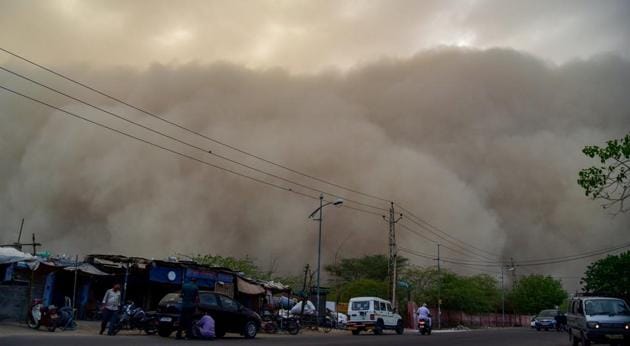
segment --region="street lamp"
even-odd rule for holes
[[[324,196],[322,192],[319,198],[320,202],[320,206],[309,215],[309,218],[315,220],[319,222],[318,248],[317,271],[317,292],[316,290],[317,298],[317,303],[316,307],[317,311],[317,320],[319,325],[320,311],[320,281],[321,259],[321,250],[322,230],[323,212],[323,208],[329,205],[340,206],[343,204],[343,199],[338,198],[333,202],[329,202],[323,203]],[[314,217],[319,211],[319,217],[314,219]]]

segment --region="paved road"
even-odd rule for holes
[[[64,335],[60,333],[53,335],[47,335],[47,333],[0,337],[0,345],[6,346],[17,345],[74,345],[105,346],[114,345],[118,346],[129,345],[198,345],[202,344],[223,345],[374,345],[393,346],[416,345],[438,345],[461,346],[475,345],[502,346],[506,345],[511,346],[564,346],[569,345],[567,335],[563,333],[551,332],[538,332],[524,329],[482,330],[465,332],[435,333],[430,336],[421,336],[415,333],[410,333],[400,336],[391,334],[381,336],[367,335],[353,336],[348,333],[343,333],[323,335],[300,335],[296,336],[282,335],[260,335],[256,340],[247,340],[235,337],[212,341],[183,341],[155,336],[145,336],[139,335],[110,337],[106,336]]]

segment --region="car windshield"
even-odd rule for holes
[[[630,315],[630,310],[627,305],[623,300],[617,299],[595,299],[591,300],[587,300],[585,303],[585,313],[588,315]]]
[[[538,317],[555,317],[557,314],[557,310],[544,310],[539,313]]]
[[[353,302],[352,303],[352,310],[358,311],[356,310],[369,310],[370,302],[368,301],[355,301]]]
[[[181,304],[182,301],[181,296],[179,293],[169,293],[160,300],[159,305],[164,306],[162,305],[175,304]]]

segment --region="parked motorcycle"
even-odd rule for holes
[[[137,306],[133,302],[129,302],[124,305],[119,313],[118,320],[113,331],[115,335],[117,333],[121,330],[136,330],[143,331],[149,335],[154,335],[157,331],[157,319],[153,316],[149,316],[142,308]]]
[[[291,335],[295,335],[299,333],[300,328],[300,324],[298,320],[292,317],[285,317],[278,315],[264,315],[262,325],[263,330],[267,333],[274,334],[280,331],[286,331]]]
[[[428,320],[423,318],[419,318],[421,319],[418,319],[418,330],[420,331],[421,335],[430,335],[432,330],[432,327]]]
[[[60,317],[57,307],[54,305],[44,306],[41,299],[34,299],[30,307],[29,311],[29,315],[28,326],[33,329],[38,329],[42,326],[46,327],[50,332],[54,332],[59,325],[59,321]]]

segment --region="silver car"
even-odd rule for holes
[[[630,344],[630,309],[624,300],[615,298],[605,297],[576,297],[571,300],[568,308],[567,321],[567,325],[569,329],[569,335],[572,345],[576,346],[580,343],[584,346],[588,346],[592,343],[601,343],[613,345],[626,345]]]

